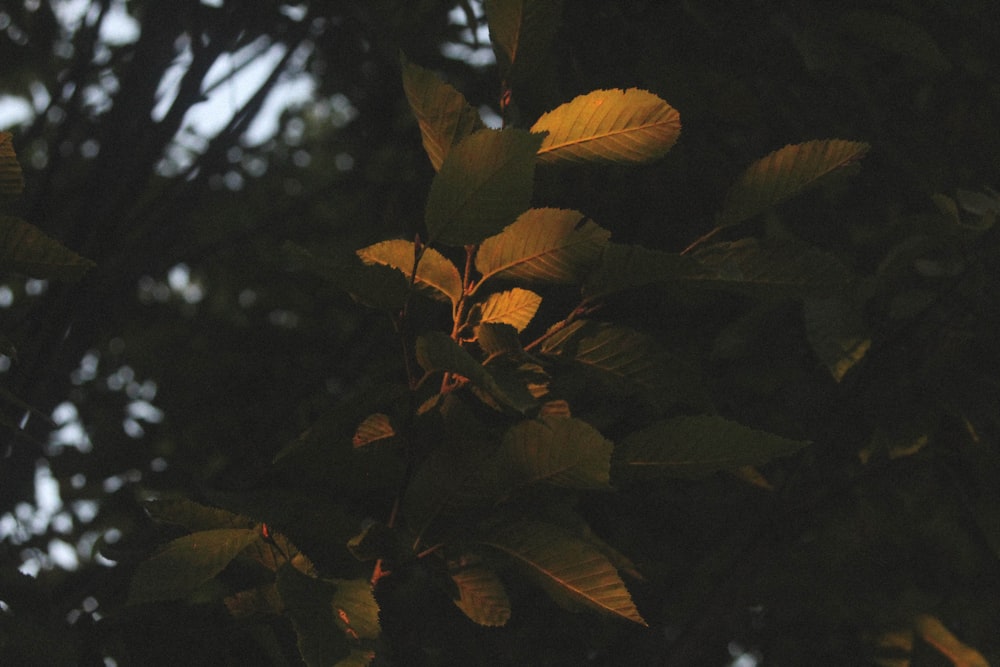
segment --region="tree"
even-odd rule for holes
[[[744,23],[707,3],[621,5],[597,3],[461,3],[451,24],[447,4],[345,3],[257,8],[135,5],[143,28],[136,42],[108,45],[99,28],[117,6],[99,2],[67,41],[49,4],[11,13],[12,80],[46,82],[54,108],[14,137],[28,192],[16,214],[97,264],[79,283],[7,283],[14,300],[2,329],[19,355],[8,374],[13,417],[27,405],[89,436],[73,449],[35,414],[7,446],[4,470],[7,560],[14,566],[65,532],[103,555],[31,580],[6,567],[2,639],[7,654],[28,657],[40,637],[53,663],[113,658],[125,664],[256,663],[361,664],[371,650],[385,664],[720,664],[729,644],[790,664],[983,664],[996,653],[996,447],[995,193],[987,189],[996,140],[967,121],[996,118],[983,94],[992,48],[975,8],[773,6]],[[223,53],[264,53],[272,46],[280,64],[223,131],[185,157],[167,150]],[[248,146],[245,130],[283,74],[309,67],[327,104],[287,110],[276,140]],[[95,505],[31,530],[23,504],[35,480],[55,477],[64,499]],[[478,68],[440,55],[465,22],[488,22],[497,68]],[[189,60],[172,107],[149,116],[173,53]],[[75,58],[60,74],[38,67],[51,48]],[[484,129],[479,105],[490,105],[505,129]],[[80,83],[59,89],[57,75]]]

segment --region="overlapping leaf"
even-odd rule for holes
[[[282,248],[283,255],[298,269],[303,269],[323,279],[352,296],[356,300],[371,307],[394,310],[400,308],[405,303],[409,289],[408,277],[404,277],[400,271],[389,266],[378,264],[366,264],[354,253],[343,252],[316,254],[287,241]]]
[[[556,525],[530,520],[521,520],[500,530],[481,541],[507,554],[525,567],[531,576],[553,597],[626,619],[642,625],[646,625],[616,569],[609,559],[596,548]]]
[[[541,208],[526,211],[513,223],[500,233],[483,241],[476,254],[476,267],[484,279],[494,276],[512,280],[553,284],[574,284],[580,282],[597,261],[611,234],[575,210]]]
[[[367,264],[377,264],[391,267],[401,272],[407,281],[413,276],[415,286],[430,296],[456,303],[461,297],[463,289],[461,276],[454,264],[438,251],[433,248],[424,248],[415,273],[413,273],[415,254],[414,242],[405,240],[388,240],[357,250],[357,255]]]
[[[608,243],[602,252],[599,265],[588,277],[583,287],[583,293],[589,299],[595,299],[614,293],[658,283],[687,282],[696,284],[703,281],[710,281],[716,278],[716,272],[689,256],[645,248],[641,246]]]
[[[283,612],[290,620],[296,635],[299,652],[307,667],[329,667],[350,656],[352,643],[344,633],[335,631],[337,617],[332,602],[338,587],[333,583],[305,575],[293,568],[285,566],[278,571],[276,579],[277,588],[283,604]]]
[[[458,597],[452,601],[473,621],[481,626],[496,627],[505,626],[511,615],[510,601],[502,582],[494,570],[483,563],[480,557],[472,555],[465,555],[460,560],[463,565],[451,567],[449,573],[458,590]]]
[[[22,194],[24,187],[23,173],[14,151],[11,134],[7,132],[0,132],[0,198],[12,198]]]
[[[817,140],[800,144],[788,145],[755,162],[744,171],[727,193],[724,205],[717,222],[719,226],[733,225],[756,215],[801,192],[817,182],[821,178],[855,163],[864,157],[870,147],[867,143],[841,140]]]
[[[510,480],[512,486],[543,482],[557,486],[584,489],[609,489],[612,443],[586,422],[568,417],[547,416],[522,422],[510,428],[505,434],[500,448],[490,464],[495,467],[501,477]]]
[[[45,234],[35,226],[14,217],[0,215],[0,271],[15,271],[35,278],[48,279],[76,280],[83,276],[86,272],[95,266],[93,262],[80,256]]]
[[[793,440],[769,433],[753,429],[713,414],[681,417],[660,421],[625,438],[615,451],[616,462],[636,473],[680,477],[698,477],[722,470],[735,470],[744,466],[763,464],[775,458],[791,455],[805,447],[807,442]]]
[[[135,604],[184,598],[220,573],[248,546],[263,539],[257,530],[245,528],[224,528],[196,532],[173,540],[136,568],[129,591],[129,604]]]
[[[205,506],[185,498],[170,498],[149,501],[143,505],[151,517],[160,521],[180,526],[191,532],[195,532],[221,528],[253,528],[254,522],[247,517],[217,508]]]
[[[484,323],[475,327],[476,338],[480,347],[486,355],[514,354],[522,352],[523,348],[518,337],[517,329],[513,325],[501,323]]]
[[[370,582],[366,579],[331,579],[336,586],[332,602],[337,624],[349,638],[362,639],[375,639],[380,635],[379,612],[379,607],[375,599]]]
[[[540,162],[603,162],[637,164],[656,160],[669,151],[680,135],[680,120],[678,112],[666,102],[648,91],[633,88],[629,89],[596,90],[581,96],[542,115],[532,127],[531,132],[548,132],[538,152]]]
[[[357,429],[352,439],[352,443],[354,447],[361,447],[377,441],[393,437],[396,433],[389,416],[382,413],[375,413],[364,419]]]
[[[501,78],[509,85],[515,85],[529,79],[548,54],[548,49],[558,27],[563,0],[486,0],[485,7],[489,25],[490,39],[496,56]]]
[[[408,101],[420,127],[424,148],[435,170],[440,170],[442,163],[454,145],[470,134],[485,127],[477,111],[469,105],[464,96],[454,88],[441,80],[431,71],[403,60],[403,85]]]
[[[463,139],[448,153],[432,183],[427,203],[425,219],[430,241],[459,246],[478,243],[503,229],[529,207],[532,192],[535,160],[534,156],[541,144],[542,136],[517,129],[493,130],[486,129],[478,131]]]
[[[820,360],[828,369],[836,381],[840,382],[846,373],[864,357],[871,345],[871,339],[863,321],[861,307],[845,297],[834,296],[827,298],[809,298],[804,300],[803,309],[807,337],[812,348]]]
[[[492,294],[480,305],[479,312],[480,323],[499,324],[508,324],[512,326],[519,332],[524,330],[533,318],[542,300],[541,296],[531,291],[520,288],[514,288],[509,290]]]

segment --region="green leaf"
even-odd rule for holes
[[[753,429],[715,415],[701,415],[676,418],[660,421],[625,438],[615,451],[615,462],[638,473],[688,478],[703,476],[722,470],[734,470],[743,466],[763,464],[775,458],[792,455],[809,444]]]
[[[257,614],[281,614],[283,604],[275,584],[271,583],[246,590],[240,591],[224,599],[224,603],[227,609],[234,618],[245,618]]]
[[[679,282],[689,282],[696,283],[716,278],[716,272],[689,256],[648,249],[641,246],[608,243],[602,252],[599,265],[588,277],[583,287],[583,294],[589,299],[596,299],[614,293],[658,283]]]
[[[506,291],[492,294],[479,306],[479,322],[486,324],[508,324],[512,326],[519,332],[523,331],[533,318],[542,300],[541,296],[531,291],[520,288],[515,288]]]
[[[611,561],[592,545],[575,537],[567,531],[555,525],[531,520],[522,520],[499,530],[481,542],[507,554],[524,566],[532,577],[556,600],[566,600],[608,614],[615,615],[642,625],[647,625],[637,610],[625,585]]]
[[[24,182],[22,170],[15,153],[12,142],[13,138],[9,132],[0,132],[0,198],[12,198],[20,195],[24,188]]]
[[[729,226],[750,218],[803,191],[814,184],[821,178],[855,163],[862,159],[870,148],[867,143],[842,140],[816,140],[800,144],[788,145],[755,162],[744,171],[727,193],[722,211],[717,221],[718,226]]]
[[[408,282],[413,274],[416,287],[435,299],[450,300],[453,305],[461,298],[463,291],[462,280],[458,270],[453,263],[438,251],[432,248],[424,248],[414,276],[413,272],[415,255],[415,247],[413,242],[404,240],[388,240],[357,250],[357,255],[367,264],[377,264],[391,267],[401,272]]]
[[[611,234],[576,211],[552,208],[539,208],[526,211],[500,233],[483,241],[475,258],[476,268],[483,276],[483,280],[495,276],[503,279],[551,284],[575,284],[580,282],[597,261]]]
[[[756,294],[760,293],[784,296],[813,296],[840,293],[853,279],[850,270],[831,255],[801,243],[784,241],[759,241],[755,239],[743,239],[738,241],[713,244],[698,250],[693,257],[716,274],[716,278],[707,278],[698,283],[704,286],[736,290]]]
[[[366,579],[353,579],[349,580],[333,579],[336,589],[332,602],[337,624],[345,633],[348,637],[358,639],[377,639],[380,633],[379,614],[379,607],[375,599],[370,582]]]
[[[308,576],[287,565],[277,572],[276,583],[284,608],[284,614],[290,619],[297,638],[299,653],[308,667],[329,667],[350,656],[351,644],[344,632],[337,631],[337,619],[332,601],[339,589],[334,583]]]
[[[447,156],[432,183],[428,199],[425,219],[430,241],[456,246],[475,244],[503,229],[529,207],[532,193],[535,156],[543,137],[516,129],[494,130],[479,130],[463,139]]]
[[[136,604],[185,598],[202,585],[215,577],[241,552],[250,545],[263,539],[258,531],[245,528],[226,528],[196,532],[171,541],[147,560],[139,564],[133,576],[128,597],[129,604]]]
[[[407,99],[420,127],[424,148],[435,170],[440,170],[443,162],[454,145],[472,133],[485,127],[477,111],[470,106],[463,95],[432,72],[408,61],[403,57],[403,85]]]
[[[871,345],[871,339],[864,324],[862,306],[842,295],[825,298],[808,298],[804,300],[803,308],[807,337],[811,347],[818,357],[828,369],[836,381],[840,382],[846,373],[864,357]]]
[[[285,258],[290,261],[295,269],[306,270],[347,293],[359,302],[371,307],[392,310],[397,310],[403,306],[409,293],[408,274],[405,278],[399,270],[384,265],[374,264],[366,265],[355,252],[340,252],[314,253],[290,242],[285,242],[281,250]]]
[[[449,573],[457,588],[458,596],[453,601],[472,621],[480,625],[490,627],[498,627],[506,625],[511,615],[510,601],[502,582],[494,570],[483,563],[482,558],[475,554],[463,554],[456,562],[449,564]]]
[[[546,163],[559,162],[603,162],[637,164],[656,160],[668,152],[680,135],[680,120],[678,112],[663,100],[648,91],[633,88],[629,89],[596,90],[581,96],[542,115],[532,127],[531,132],[548,132],[538,152],[538,160]]]
[[[501,79],[510,87],[528,81],[544,61],[559,24],[563,4],[563,0],[486,0],[485,9],[489,26],[490,40],[496,57]]]
[[[393,437],[396,433],[389,416],[382,413],[376,413],[366,418],[358,427],[353,437],[352,441],[353,447],[360,447],[371,443],[377,441]]]
[[[476,340],[483,352],[490,356],[505,354],[517,354],[523,352],[523,348],[518,337],[518,332],[512,325],[500,323],[485,323],[475,327]]]
[[[507,431],[500,447],[491,463],[496,469],[499,477],[509,480],[512,487],[541,482],[556,486],[583,489],[610,489],[610,467],[613,444],[586,422],[567,417],[546,416],[516,424]]]
[[[645,391],[659,394],[664,398],[676,400],[697,383],[693,369],[680,360],[673,357],[647,335],[625,327],[586,320],[577,320],[546,338],[540,347],[543,354],[564,358],[593,371],[619,391],[630,392]]]
[[[0,271],[13,271],[41,279],[77,280],[96,264],[78,255],[42,232],[37,227],[17,218],[6,216],[0,216]]]
[[[195,532],[221,528],[239,528],[244,529],[251,528],[256,524],[250,518],[221,509],[205,506],[185,498],[149,500],[143,505],[151,517],[159,521],[183,527],[188,531]]]

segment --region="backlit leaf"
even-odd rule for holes
[[[367,264],[378,264],[388,266],[400,271],[408,282],[412,274],[416,287],[432,297],[451,301],[454,305],[461,297],[463,289],[461,276],[454,264],[438,251],[433,248],[424,248],[414,276],[413,272],[415,255],[414,242],[403,240],[388,240],[357,250],[357,255]]]
[[[490,295],[480,306],[480,319],[481,323],[502,324],[508,324],[512,326],[519,332],[524,330],[534,316],[542,300],[541,296],[531,291],[520,288],[514,288],[510,290]]]
[[[562,0],[486,0],[485,7],[489,25],[490,40],[496,57],[501,79],[511,86],[528,80],[547,55],[549,47],[558,27],[563,4]]]
[[[649,249],[636,245],[608,243],[603,250],[598,266],[588,277],[583,287],[583,293],[590,300],[618,292],[652,284],[686,281],[695,283],[711,280],[716,277],[716,272],[689,256]]]
[[[336,623],[349,638],[375,639],[380,635],[379,608],[374,596],[370,582],[367,578],[349,580],[337,579],[330,580],[337,586],[332,601]]]
[[[586,422],[566,417],[547,416],[518,423],[507,431],[500,447],[491,463],[502,477],[511,480],[512,486],[543,482],[557,486],[585,489],[609,489],[610,467],[613,444]]]
[[[736,470],[744,466],[760,465],[776,458],[791,455],[807,446],[807,442],[793,440],[769,433],[752,429],[738,423],[713,415],[681,417],[660,421],[625,438],[615,450],[615,462],[642,474],[665,475],[685,478],[703,476],[721,470]]]
[[[457,588],[458,596],[453,601],[472,621],[482,626],[497,627],[506,625],[511,615],[510,601],[502,582],[494,570],[483,563],[481,557],[466,554],[459,559],[461,564],[455,563],[449,569],[449,573]]]
[[[852,280],[851,271],[833,256],[802,243],[779,241],[760,241],[750,238],[732,242],[712,244],[697,251],[693,257],[716,274],[697,283],[707,287],[730,289],[757,294],[792,296],[814,296],[841,292]]]
[[[54,239],[49,237],[36,227],[18,218],[7,216],[0,216],[0,272],[12,271],[41,279],[52,279],[75,280],[83,276],[87,271],[95,266],[93,262],[78,255]]]
[[[541,144],[542,136],[517,129],[494,130],[484,129],[467,136],[449,152],[432,183],[427,203],[425,219],[430,241],[459,246],[478,243],[506,227],[529,207],[532,192],[535,160],[534,156]]]
[[[553,284],[577,284],[597,262],[603,247],[607,244],[610,234],[577,211],[551,208],[527,210],[513,223],[500,233],[483,241],[475,256],[476,267],[485,279],[492,276],[512,280]]]
[[[623,618],[645,626],[645,622],[636,608],[626,587],[613,564],[597,548],[555,525],[531,520],[522,520],[500,530],[482,541],[507,554],[521,564],[536,581],[555,599],[568,599],[574,603]]]
[[[395,430],[388,415],[381,413],[376,413],[366,418],[358,427],[352,439],[352,444],[356,447],[360,447],[376,441],[392,437],[396,434]]]
[[[16,156],[12,143],[13,137],[9,132],[0,132],[0,197],[7,198],[12,198],[22,194],[24,187],[24,182],[22,170]]]
[[[171,541],[138,566],[133,576],[129,593],[129,604],[135,604],[184,598],[223,571],[236,556],[251,544],[262,539],[258,531],[245,528],[227,528],[195,532]]]
[[[352,252],[314,253],[291,242],[286,242],[282,248],[283,256],[291,262],[294,268],[308,271],[347,293],[359,302],[374,308],[393,310],[401,308],[405,302],[409,292],[408,273],[406,278],[400,271],[389,266],[378,264],[365,264],[358,255]]]
[[[741,175],[727,193],[722,211],[716,223],[720,226],[733,225],[756,215],[803,191],[826,175],[855,163],[864,157],[870,147],[867,143],[839,140],[816,140],[800,144],[788,145],[751,164]]]
[[[440,170],[442,163],[454,145],[473,132],[485,127],[477,111],[470,106],[463,95],[432,72],[403,59],[403,85],[407,99],[420,127],[424,148],[435,170]]]
[[[627,90],[597,90],[578,97],[542,115],[532,127],[531,132],[548,132],[538,152],[540,162],[604,162],[637,164],[656,160],[669,151],[679,137],[681,126],[678,112],[663,100],[648,91],[632,88]]]

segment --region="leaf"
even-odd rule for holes
[[[865,156],[870,147],[867,143],[842,140],[816,140],[800,144],[788,145],[751,164],[741,175],[727,193],[723,207],[716,224],[721,227],[733,225],[752,217],[803,191],[817,182],[820,178],[857,162]]]
[[[592,321],[578,320],[545,338],[540,348],[543,354],[564,358],[595,372],[615,388],[625,392],[652,391],[676,399],[683,393],[692,389],[697,383],[693,368],[670,355],[649,336],[625,327]]]
[[[337,624],[345,633],[348,637],[356,639],[377,639],[380,633],[379,614],[379,607],[375,599],[370,582],[366,579],[353,579],[349,580],[333,579],[336,589],[332,602]]]
[[[13,136],[8,132],[0,132],[0,198],[12,198],[20,195],[24,188],[24,181],[21,166],[17,160],[13,145]]]
[[[546,57],[552,40],[557,30],[563,6],[563,0],[486,0],[485,9],[488,20],[490,38],[497,61],[501,79],[509,86],[528,81]]]
[[[524,351],[518,337],[517,330],[511,324],[495,323],[484,323],[475,328],[476,340],[484,353],[490,356],[506,354],[518,354]]]
[[[413,275],[416,287],[433,298],[450,300],[453,305],[461,298],[463,291],[462,280],[458,270],[453,263],[438,251],[432,248],[424,248],[414,276],[413,274],[415,249],[413,242],[404,240],[388,240],[357,250],[357,255],[367,264],[377,264],[389,266],[401,272],[408,282]]]
[[[615,453],[615,462],[640,473],[689,478],[704,476],[720,470],[737,470],[744,466],[760,465],[778,457],[788,456],[807,446],[809,442],[793,440],[769,433],[755,430],[735,422],[713,415],[699,415],[663,420],[628,436],[620,443]]]
[[[835,296],[826,298],[808,298],[804,300],[804,317],[807,337],[813,350],[837,382],[841,381],[848,371],[864,357],[871,345],[871,341],[863,321],[861,307],[844,297]]]
[[[407,99],[420,127],[424,148],[435,170],[439,171],[444,160],[455,144],[472,133],[485,127],[477,111],[470,106],[463,95],[432,72],[408,61],[403,57],[403,85]]]
[[[510,601],[502,582],[494,570],[483,563],[481,558],[474,554],[465,554],[459,558],[457,563],[450,564],[449,573],[457,588],[458,596],[452,600],[472,621],[480,625],[490,627],[505,626],[511,615]]]
[[[709,281],[717,277],[716,272],[689,256],[648,249],[641,246],[609,243],[604,247],[597,269],[589,274],[583,288],[583,294],[589,299],[594,299],[630,289],[660,283],[687,281]]]
[[[611,234],[586,218],[583,214],[573,210],[550,208],[528,209],[500,233],[483,241],[475,258],[476,268],[483,276],[483,280],[495,276],[503,279],[551,284],[575,284],[580,282],[596,263]]]
[[[481,541],[507,554],[523,565],[528,571],[554,599],[563,598],[601,612],[618,616],[645,626],[647,625],[636,608],[626,587],[612,563],[598,549],[555,525],[531,520],[521,520],[500,530]]]
[[[174,498],[147,501],[144,506],[149,515],[156,520],[180,526],[191,532],[195,532],[221,528],[251,528],[256,524],[250,518],[221,509],[205,506],[185,498]]]
[[[352,443],[354,447],[361,447],[376,441],[393,437],[396,433],[393,427],[389,416],[382,413],[376,413],[366,418],[358,427],[352,439]]]
[[[370,307],[391,310],[397,310],[403,306],[409,292],[408,275],[405,277],[397,270],[388,266],[376,264],[366,265],[355,252],[336,252],[316,254],[291,242],[286,242],[282,247],[283,256],[293,264],[293,268],[307,271],[321,278],[352,296],[356,300]]]
[[[306,575],[291,567],[285,566],[277,572],[276,583],[284,608],[284,615],[290,619],[297,638],[299,653],[308,667],[328,667],[350,655],[351,643],[345,633],[336,631],[337,619],[332,602],[338,589],[334,583]]]
[[[214,578],[241,552],[251,544],[262,539],[258,531],[245,528],[226,528],[196,532],[176,539],[170,542],[137,567],[132,579],[128,599],[129,604],[136,604],[185,598],[203,584]]]
[[[275,584],[271,583],[238,592],[224,599],[224,604],[231,615],[235,618],[245,618],[257,614],[281,614],[283,604]]]
[[[678,112],[659,97],[645,90],[630,88],[592,91],[543,114],[531,128],[531,133],[548,132],[537,154],[542,163],[565,162],[603,162],[636,164],[650,162],[661,157],[669,151],[680,135],[680,120]]]
[[[510,480],[511,487],[540,482],[562,487],[584,489],[610,489],[610,467],[613,444],[586,422],[567,417],[546,416],[516,424],[506,432],[496,455],[491,463],[496,469],[499,477]]]
[[[989,667],[989,663],[980,652],[962,642],[936,617],[925,614],[917,615],[914,623],[917,631],[925,641],[950,660],[955,667]]]
[[[709,245],[696,252],[693,257],[715,273],[715,278],[707,278],[697,283],[703,286],[730,289],[757,294],[792,296],[816,296],[840,293],[850,284],[853,278],[849,269],[833,256],[802,243],[785,241],[759,241],[755,239],[743,239],[736,241]]]
[[[531,291],[520,288],[514,288],[506,291],[492,294],[480,305],[479,312],[480,322],[487,324],[507,324],[512,326],[519,332],[523,331],[534,316],[542,300],[541,296]]]
[[[951,69],[951,64],[941,50],[931,34],[916,23],[895,14],[866,10],[855,10],[844,13],[838,20],[839,26],[857,38],[888,53],[908,57],[926,66],[931,72],[942,73]]]
[[[465,138],[449,152],[432,183],[427,203],[425,219],[430,241],[457,246],[475,244],[503,229],[529,207],[532,192],[535,160],[534,156],[543,138],[518,129],[492,130],[484,129]]]
[[[0,270],[22,273],[35,278],[48,279],[77,280],[96,265],[91,261],[80,256],[46,235],[33,225],[14,217],[0,215]]]

